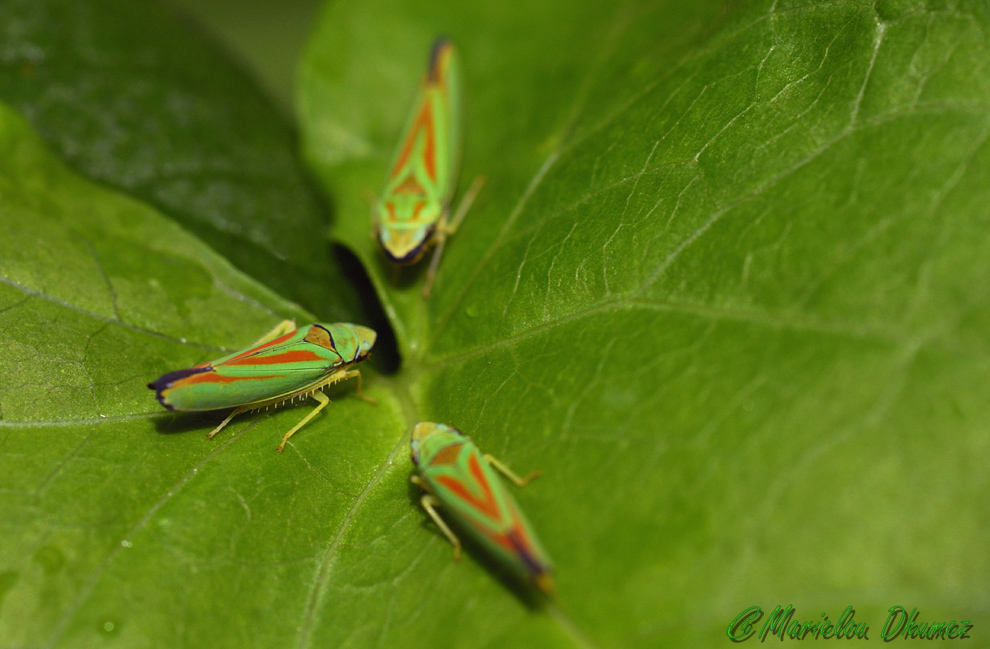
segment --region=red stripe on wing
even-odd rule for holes
[[[426,193],[422,186],[415,177],[414,175],[409,175],[394,191],[395,194],[408,194],[421,195]]]
[[[436,181],[435,139],[433,126],[432,103],[427,99],[415,121],[404,144],[398,160],[392,172],[392,178],[398,177],[404,169],[407,163],[413,147],[419,136],[421,130],[425,131],[426,143],[425,142],[424,161],[427,172],[431,180]]]
[[[191,385],[206,383],[207,384],[227,384],[239,381],[272,379],[280,377],[274,376],[231,377],[218,375],[214,372],[206,372],[187,377],[173,383],[166,388],[170,390]]]
[[[451,476],[441,475],[436,480],[449,489],[461,499],[468,503],[474,508],[495,521],[501,521],[499,508],[491,487],[482,471],[476,455],[472,453],[468,459],[470,471],[476,482],[481,486],[483,493],[483,499],[479,500],[461,481]]]
[[[284,335],[256,346],[248,349],[227,360],[224,364],[228,364],[252,354],[259,352],[272,346],[280,344],[286,341],[295,335],[296,331],[295,330]]]
[[[491,541],[510,553],[518,557],[520,561],[525,567],[528,573],[536,575],[546,572],[548,568],[538,558],[538,553],[531,543],[523,525],[516,521],[508,533],[500,533],[472,524],[474,528],[485,536]]]
[[[294,350],[268,356],[240,358],[225,362],[223,366],[260,365],[270,365],[287,363],[314,362],[324,362],[327,360],[318,354],[311,351],[303,350]]]
[[[517,556],[530,571],[537,571],[534,567],[540,565],[534,558],[535,554],[522,527],[519,523],[515,523],[512,529],[507,533],[497,532],[473,522],[468,522],[472,527],[493,542],[508,552]]]
[[[529,573],[533,575],[546,574],[548,566],[540,558],[541,553],[534,545],[526,526],[522,521],[518,511],[511,501],[507,504],[511,521],[511,529],[505,533],[498,532],[478,525],[473,522],[469,522],[475,529],[508,552],[518,557]]]

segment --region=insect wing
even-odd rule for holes
[[[305,340],[311,329],[307,327],[190,369],[166,374],[153,384],[161,404],[170,409],[182,411],[204,411],[245,405],[277,398],[297,392],[318,382],[342,364],[340,356],[334,351]]]
[[[460,65],[456,51],[452,43],[444,38],[434,43],[428,75],[424,81],[424,104],[429,104],[429,115],[424,115],[421,123],[426,124],[428,118],[435,143],[430,156],[424,155],[422,162],[434,181],[439,198],[444,205],[450,202],[456,180],[456,172],[459,162],[460,150],[461,92]]]
[[[512,497],[478,450],[470,441],[465,440],[459,444],[449,446],[434,455],[427,467],[421,467],[421,472],[444,507],[474,539],[519,573],[526,576],[535,576],[547,573],[551,567],[551,562],[536,537],[531,526]]]
[[[417,192],[443,202],[447,202],[453,189],[454,175],[459,151],[460,89],[460,68],[453,44],[442,38],[435,43],[428,72],[421,85],[413,110],[396,154],[386,194]]]
[[[453,44],[444,38],[434,44],[428,71],[420,87],[413,109],[396,153],[389,178],[377,209],[378,237],[384,252],[394,263],[409,264],[418,260],[432,240],[453,193],[460,146],[460,75],[458,59]]]
[[[323,334],[323,340],[329,340],[326,329],[319,325],[312,325],[284,335],[209,363],[217,372],[225,376],[248,376],[267,373],[272,370],[283,373],[314,373],[325,372],[329,366],[336,366],[342,363],[343,359],[334,349],[316,343],[316,334]]]

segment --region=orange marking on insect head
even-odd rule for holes
[[[319,346],[334,352],[337,353],[334,343],[327,330],[321,327],[314,325],[307,334],[304,339],[305,341]]]
[[[430,466],[446,465],[453,464],[456,462],[459,456],[463,443],[456,443],[445,447],[435,454],[430,461]]]

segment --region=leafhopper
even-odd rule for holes
[[[374,208],[375,235],[385,256],[398,268],[418,262],[430,246],[435,246],[422,295],[428,298],[447,237],[455,233],[484,181],[481,177],[474,181],[454,215],[450,218],[450,205],[455,186],[461,146],[461,128],[460,64],[454,45],[445,38],[440,38],[433,45],[428,69],[419,89],[413,109],[396,153],[386,185]]]
[[[375,402],[361,393],[361,372],[349,368],[369,356],[376,339],[376,332],[369,328],[348,323],[314,324],[297,329],[291,320],[281,323],[251,346],[221,358],[186,369],[167,373],[148,385],[164,408],[175,411],[192,412],[233,408],[232,412],[206,436],[211,439],[236,416],[244,412],[276,406],[309,396],[319,403],[312,411],[284,435],[277,451],[282,452],[288,439],[330,402],[321,389],[338,381],[354,377],[358,378],[357,393],[362,399]]]
[[[420,422],[414,428],[411,439],[411,457],[419,472],[410,479],[426,492],[420,499],[422,507],[454,547],[455,560],[459,559],[461,548],[460,540],[437,511],[438,506],[456,526],[506,566],[518,577],[533,584],[546,594],[553,591],[552,564],[531,526],[516,502],[495,474],[496,469],[519,487],[538,475],[535,471],[523,480],[491,455],[481,453],[475,444],[457,429],[440,423]]]

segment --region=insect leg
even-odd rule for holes
[[[369,206],[373,210],[377,207],[378,203],[378,196],[368,189],[366,187],[361,193],[361,197]]]
[[[280,445],[277,449],[281,454],[286,443],[292,435],[309,421],[330,402],[329,398],[320,391],[316,390],[311,396],[320,403],[304,418],[285,434]]]
[[[483,457],[487,462],[515,484],[520,487],[524,486],[540,475],[540,470],[534,470],[524,478],[521,478],[506,465],[490,454],[485,454]]]
[[[431,289],[443,250],[445,245],[447,234],[443,229],[439,229],[435,236],[436,240],[436,246],[427,273],[427,278],[422,293],[424,299],[429,299]]]
[[[445,224],[445,233],[451,235],[455,233],[486,181],[485,176],[477,176],[474,180],[462,199],[454,216],[451,220],[449,224]]]
[[[369,206],[371,220],[373,224],[373,227],[370,233],[371,239],[377,241],[378,239],[378,231],[379,227],[376,216],[376,211],[378,204],[378,198],[374,193],[367,189],[362,190],[362,198]]]
[[[423,298],[429,298],[431,289],[447,237],[454,234],[463,220],[476,197],[486,180],[484,176],[478,176],[463,197],[459,206],[452,219],[448,220],[445,215],[438,228],[435,236],[436,240],[436,245],[427,274],[427,278],[423,291]]]
[[[296,330],[296,326],[294,320],[284,320],[250,346],[252,347],[274,339],[282,335],[290,332]]]
[[[377,402],[375,399],[364,394],[362,390],[362,377],[359,370],[349,370],[344,373],[340,380],[345,380],[349,378],[356,377],[357,379],[357,384],[356,393],[358,397],[377,406]]]
[[[243,407],[237,407],[214,429],[209,433],[206,438],[211,439],[231,421],[233,417],[246,411],[247,409]]]
[[[440,503],[436,497],[430,494],[424,494],[420,500],[421,505],[451,544],[454,546],[454,560],[459,562],[461,550],[461,543],[457,537],[439,515],[435,509]]]

